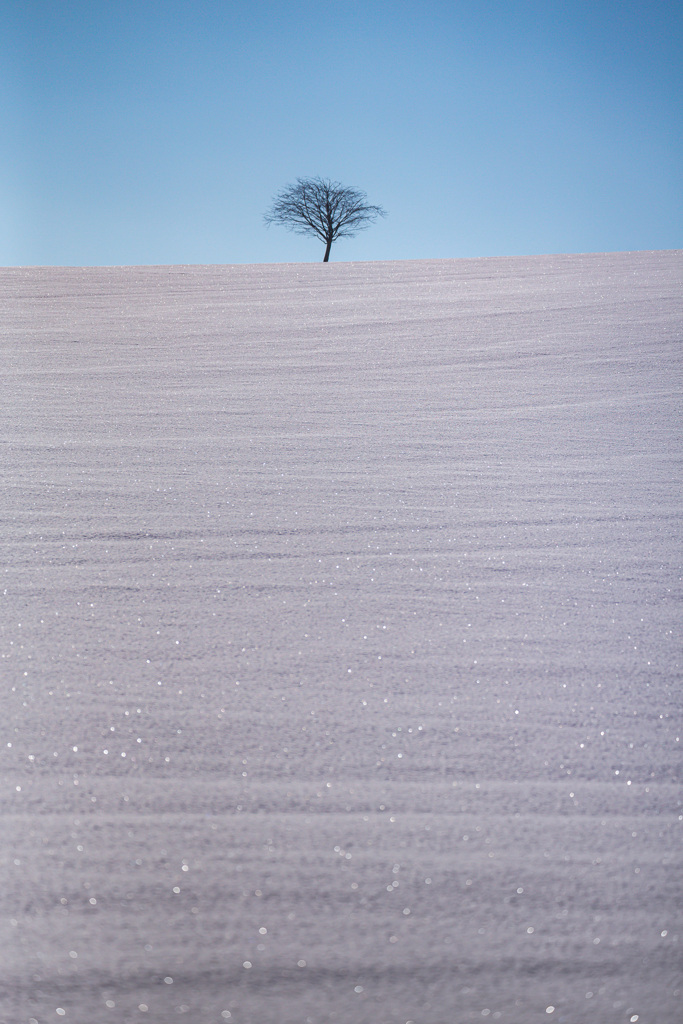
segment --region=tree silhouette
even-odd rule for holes
[[[277,194],[270,209],[264,217],[266,225],[277,224],[299,234],[317,236],[326,245],[323,263],[328,261],[333,240],[344,237],[352,237],[380,217],[386,216],[385,211],[379,206],[368,204],[366,193],[354,187],[346,187],[337,182],[315,176],[315,178],[297,178],[296,183],[288,185]]]

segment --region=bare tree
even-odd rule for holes
[[[266,225],[277,224],[299,234],[316,236],[324,242],[326,247],[323,262],[328,262],[332,243],[337,238],[352,237],[380,217],[387,215],[380,206],[368,205],[366,193],[354,187],[345,187],[340,184],[321,177],[309,178],[297,178],[296,183],[288,185],[277,194],[270,209],[264,217]]]

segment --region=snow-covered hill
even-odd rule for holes
[[[682,254],[657,252],[421,262],[190,267],[22,268],[1,270],[2,674],[3,1021],[13,1022],[253,1024],[459,1024],[469,1021],[676,1024],[681,1007],[681,428]]]

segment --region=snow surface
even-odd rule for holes
[[[475,260],[256,266],[7,269],[0,272],[2,315],[2,887],[2,1022],[257,1024],[461,1024],[468,1021],[677,1024],[682,1003],[680,713],[682,255],[677,251]]]

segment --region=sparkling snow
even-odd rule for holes
[[[2,633],[2,910],[3,1012],[8,1022],[286,1024],[462,1024],[467,1021],[678,1024],[681,1004],[681,369],[683,258],[674,252],[416,262],[206,267],[26,268],[0,270],[2,298]]]

